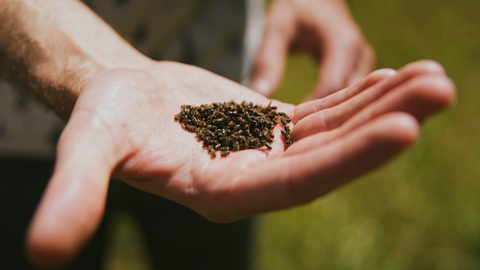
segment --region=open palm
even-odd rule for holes
[[[70,258],[94,231],[102,216],[110,177],[117,177],[138,188],[178,202],[187,206],[215,222],[228,222],[259,213],[290,207],[308,202],[378,166],[416,140],[418,129],[418,121],[449,105],[454,95],[454,87],[438,64],[428,61],[411,64],[396,72],[392,70],[378,70],[355,85],[325,98],[295,106],[273,100],[279,111],[286,112],[294,120],[290,124],[297,142],[285,151],[278,125],[275,130],[275,138],[270,151],[248,150],[231,153],[228,157],[212,158],[193,134],[185,131],[173,118],[183,104],[201,104],[234,100],[239,103],[244,100],[267,106],[269,99],[238,84],[199,68],[176,63],[165,62],[157,63],[144,69],[115,69],[103,71],[90,79],[81,92],[67,126],[59,142],[55,171],[30,228],[28,241],[30,253],[37,262],[44,265],[60,263]]]

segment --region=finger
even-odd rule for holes
[[[325,109],[333,107],[342,103],[346,101],[361,92],[376,84],[382,80],[396,74],[396,71],[391,69],[382,69],[373,72],[358,83],[352,86],[322,99],[315,100],[303,103],[295,107],[294,111],[293,120],[294,122],[298,121],[311,114]]]
[[[387,94],[379,100],[366,108],[353,117],[340,127],[329,131],[314,134],[296,142],[296,143],[288,148],[284,155],[291,155],[300,154],[313,148],[315,148],[330,142],[351,132],[355,129],[376,118],[394,112],[405,112],[415,117],[417,121],[421,121],[451,104],[455,94],[455,88],[451,80],[441,75],[424,75],[415,78]]]
[[[315,99],[322,98],[327,96],[348,86],[350,76],[354,72],[361,55],[361,50],[364,46],[364,42],[359,30],[350,19],[347,18],[328,28],[324,27],[325,22],[322,23],[322,18],[317,18],[317,25],[319,33],[323,33],[323,46],[318,47],[322,56],[322,62],[319,75],[319,80],[315,89],[310,98]]]
[[[306,116],[318,111],[333,107],[344,102],[349,99],[358,94],[370,86],[372,86],[385,78],[387,78],[397,73],[396,71],[389,69],[382,69],[373,72],[360,82],[360,83],[325,98],[304,103],[297,106],[294,112],[294,121],[298,121]],[[403,67],[399,70],[404,75],[397,75],[401,77],[396,82],[397,84],[414,76],[426,73],[437,74],[445,74],[442,66],[435,62],[430,60],[421,60],[409,64]],[[363,81],[364,85],[361,85]]]
[[[333,44],[326,44],[323,53],[322,62],[319,71],[319,81],[314,91],[310,97],[310,99],[316,99],[325,97],[346,87],[348,82],[348,77],[351,71],[353,70],[356,59],[356,48],[348,42],[337,42]]]
[[[292,13],[289,6],[286,1],[277,1],[272,4],[268,14],[263,42],[255,60],[253,70],[252,77],[251,88],[266,96],[270,96],[279,85],[284,71],[284,67],[290,44],[294,34],[295,18]]]
[[[336,128],[344,123],[354,115],[393,89],[413,78],[425,74],[440,74],[444,76],[443,68],[437,63],[429,61],[426,61],[407,66],[395,75],[373,86],[367,90],[362,92],[350,99],[335,107],[326,109],[310,115],[306,117],[295,126],[295,136],[298,140],[316,133]]]
[[[369,74],[373,69],[375,62],[375,56],[373,51],[369,45],[364,43],[363,44],[360,49],[359,57],[355,67],[349,78],[348,85],[353,85]]]
[[[73,115],[59,141],[55,170],[32,221],[27,238],[27,251],[33,263],[42,267],[56,267],[67,263],[77,252],[95,231],[103,214],[109,180],[113,165],[113,161],[104,153],[113,152],[112,143],[107,137],[94,136],[99,133],[90,132],[96,128],[103,129],[101,121],[77,115]]]
[[[226,203],[216,209],[220,211],[208,216],[212,219],[218,221],[230,221],[243,216],[247,216],[263,212],[286,208],[305,203],[325,194],[330,191],[381,165],[416,140],[418,132],[418,125],[415,119],[407,114],[395,113],[378,118],[348,135],[324,146],[309,151],[303,155],[290,156],[260,165],[247,171],[232,182],[232,187],[228,190],[235,190],[235,192],[227,192],[224,199]],[[240,209],[234,213],[230,209]]]

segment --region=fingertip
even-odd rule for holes
[[[381,140],[384,135],[389,140],[395,141],[400,148],[406,147],[412,144],[418,139],[419,135],[419,124],[415,117],[409,114],[400,112],[394,112],[381,117],[379,120],[381,122],[379,126],[383,126],[383,130],[376,139]]]
[[[414,63],[418,64],[416,65],[422,66],[422,68],[430,73],[445,75],[445,70],[443,66],[439,63],[437,61],[431,60],[420,60]]]
[[[418,77],[417,82],[419,85],[417,91],[418,92],[421,90],[425,91],[426,97],[435,102],[436,108],[441,109],[447,107],[453,103],[455,99],[455,92],[456,87],[451,79],[443,75],[426,75]]]
[[[74,256],[75,252],[70,248],[64,246],[58,241],[53,241],[43,234],[33,233],[29,233],[26,240],[25,246],[27,257],[32,264],[39,268],[44,269],[54,269],[59,268],[66,265]]]
[[[446,107],[450,105],[454,102],[455,102],[456,94],[455,88],[456,89],[454,82],[449,78],[445,76],[439,76],[437,75],[435,79],[431,80],[430,82],[435,90],[438,94],[438,96],[439,102],[442,107]]]
[[[102,187],[93,181],[81,176],[60,172],[54,174],[36,211],[29,228],[26,239],[26,250],[28,257],[34,265],[43,268],[56,268],[64,265],[71,261],[93,234],[101,220],[103,213],[106,196],[106,187]]]
[[[406,73],[413,73],[414,75],[427,74],[432,74],[445,75],[445,71],[442,65],[437,62],[433,60],[418,60],[420,61],[413,62],[406,65],[399,70],[399,72]]]
[[[380,69],[372,72],[362,80],[358,80],[360,81],[357,83],[363,84],[359,87],[363,90],[364,90],[374,85],[387,78],[389,78],[393,76],[398,73],[394,69],[384,68],[385,69]]]
[[[415,117],[409,114],[403,113],[399,113],[393,121],[393,123],[397,127],[393,129],[399,133],[397,134],[402,134],[404,139],[405,144],[412,144],[418,139],[420,130],[419,124]]]
[[[398,73],[397,72],[397,71],[393,69],[389,68],[381,68],[383,69],[379,69],[372,72],[369,74],[371,75],[367,76],[372,78],[372,80],[375,79],[379,80],[393,76]]]
[[[451,79],[443,75],[433,74],[424,74],[416,77],[410,80],[406,87],[405,97],[407,98],[404,102],[408,112],[416,116],[420,121],[432,114],[446,108],[454,102],[455,98],[455,86]]]

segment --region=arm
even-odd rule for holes
[[[187,206],[214,222],[229,222],[256,214],[290,207],[311,201],[381,165],[415,141],[418,133],[418,122],[447,106],[454,96],[454,87],[439,65],[430,61],[411,64],[398,71],[382,70],[373,73],[355,85],[322,99],[296,106],[276,101],[271,104],[290,115],[297,125],[289,124],[297,142],[286,150],[280,135],[282,128],[277,125],[271,151],[246,150],[232,153],[226,158],[213,158],[204,150],[193,134],[186,132],[173,118],[183,104],[200,104],[233,100],[239,103],[244,100],[267,105],[271,100],[241,85],[199,68],[177,63],[152,61],[139,54],[79,2],[65,0],[26,0],[22,1],[0,1],[2,25],[10,25],[10,30],[2,28],[0,52],[6,63],[2,68],[34,89],[35,93],[65,118],[70,118],[58,144],[55,170],[32,220],[27,237],[27,250],[34,264],[45,267],[63,264],[73,257],[94,232],[102,217],[110,177],[116,177],[139,189],[167,198]],[[22,41],[18,41],[12,31],[22,32]]]
[[[38,1],[34,0],[16,1],[0,0],[0,57],[1,69],[13,78],[24,84],[39,98],[53,109],[64,119],[68,119],[72,111],[77,97],[86,81],[101,70],[117,67],[137,67],[148,64],[150,60],[139,53],[120,37],[104,22],[79,1],[62,1],[52,0]]]

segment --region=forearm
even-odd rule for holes
[[[0,68],[12,78],[19,81],[64,119],[68,119],[77,97],[86,81],[100,70],[109,68],[122,67],[138,67],[148,64],[150,60],[138,52],[119,36],[105,23],[81,2],[72,0],[22,0],[16,1],[0,0]]]

